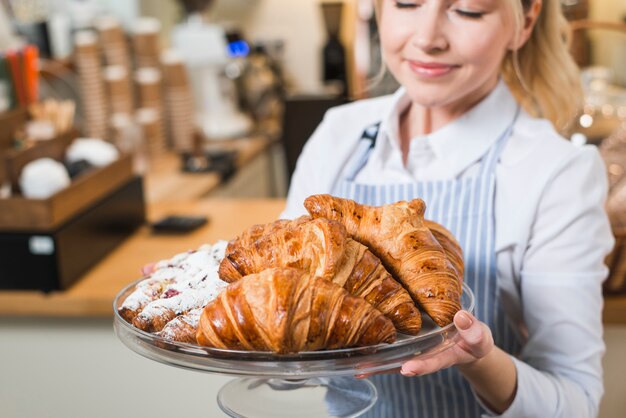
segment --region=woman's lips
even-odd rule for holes
[[[411,70],[415,73],[421,76],[433,78],[443,76],[448,74],[460,66],[447,64],[437,63],[430,63],[415,61],[407,60],[408,64]]]

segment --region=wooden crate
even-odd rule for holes
[[[30,199],[17,195],[7,199],[0,199],[0,231],[48,231],[54,229],[130,180],[133,176],[132,158],[128,155],[122,155],[118,160],[104,167],[95,168],[79,176],[66,188],[46,199]],[[6,173],[14,191],[19,191],[18,182],[19,174],[24,166],[29,162],[39,158],[47,157],[62,161],[66,149],[77,136],[77,132],[70,132],[52,140],[43,142],[25,150],[11,150],[5,153]]]

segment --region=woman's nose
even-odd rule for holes
[[[445,20],[441,15],[441,11],[434,8],[423,8],[420,18],[416,23],[415,30],[411,41],[413,45],[426,52],[433,52],[441,50],[445,50],[448,46],[448,41],[444,32]]]

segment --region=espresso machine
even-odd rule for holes
[[[240,110],[235,80],[241,73],[237,59],[229,54],[227,35],[223,27],[217,24],[207,22],[203,16],[211,1],[197,2],[182,2],[189,16],[183,23],[176,25],[172,32],[172,46],[181,56],[189,73],[191,85],[193,92],[196,112],[195,119],[197,126],[208,140],[219,140],[240,137],[249,133],[252,127],[251,119]]]

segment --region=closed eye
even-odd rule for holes
[[[399,9],[407,9],[414,8],[418,7],[418,4],[414,2],[402,2],[396,1],[395,3],[395,7]]]
[[[475,12],[457,9],[455,11],[459,16],[471,19],[479,19],[483,17],[485,13],[479,12]]]

